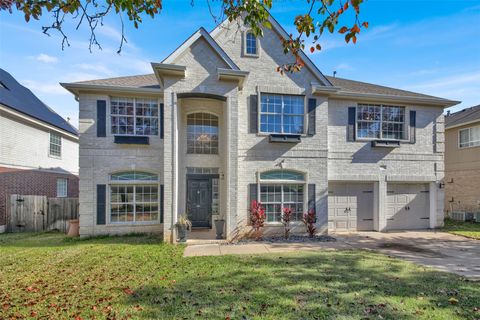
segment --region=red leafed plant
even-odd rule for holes
[[[259,241],[262,237],[262,228],[264,227],[265,217],[266,219],[265,210],[261,203],[255,200],[251,202],[250,213],[250,217],[252,225],[252,226],[255,232],[255,240]]]
[[[303,221],[305,225],[310,238],[313,238],[315,235],[316,230],[315,223],[315,211],[312,209],[311,208],[308,212],[303,215]]]
[[[282,211],[282,223],[284,226],[284,233],[285,239],[287,239],[288,241],[290,234],[290,224],[292,217],[293,213],[291,208],[287,207],[284,207]]]

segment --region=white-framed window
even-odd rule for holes
[[[159,105],[157,99],[118,97],[110,97],[110,104],[111,133],[115,135],[127,135],[150,136],[158,135],[159,129]]]
[[[265,93],[260,93],[260,133],[267,133],[292,134],[303,134],[305,129],[305,97],[297,95],[289,95]]]
[[[464,148],[475,147],[480,146],[480,126],[474,126],[476,127],[472,127],[459,130],[459,148]]]
[[[50,132],[49,154],[50,156],[57,157],[61,157],[62,142],[62,138],[60,134],[54,132]]]
[[[62,178],[58,178],[56,182],[56,190],[57,197],[67,197],[68,195],[68,179]]]
[[[356,134],[357,138],[362,139],[400,140],[406,140],[406,116],[405,107],[397,106],[374,104],[358,104],[356,114],[356,126],[357,130]]]
[[[281,169],[259,173],[259,200],[265,208],[267,222],[281,222],[282,210],[287,207],[291,209],[293,214],[292,221],[301,221],[305,211],[306,183],[305,174],[299,172]]]
[[[246,30],[244,42],[245,40],[245,52],[244,50],[245,55],[250,56],[258,56],[258,49],[259,51],[258,44],[258,39],[255,35],[251,30],[248,31],[247,32]]]
[[[187,154],[218,154],[219,144],[219,120],[217,116],[209,113],[201,112],[187,114]]]
[[[158,175],[146,172],[132,171],[126,171],[117,173],[111,174],[110,194],[110,223],[130,223],[159,222],[159,192]]]

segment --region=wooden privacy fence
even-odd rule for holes
[[[46,196],[28,195],[10,195],[7,204],[7,232],[37,232],[53,230],[58,230],[66,233],[68,229],[68,221],[72,219],[78,219],[78,198],[47,198]]]

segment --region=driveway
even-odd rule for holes
[[[480,241],[450,234],[444,232],[428,231],[406,231],[404,232],[394,232],[382,233],[376,232],[338,233],[333,235],[337,240],[348,244],[354,248],[372,250],[397,257],[422,265],[428,266],[440,270],[455,273],[476,280],[480,280]]]

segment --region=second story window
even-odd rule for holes
[[[480,146],[480,126],[475,126],[477,127],[472,127],[464,129],[459,130],[459,147],[462,148],[475,147]]]
[[[187,115],[187,153],[192,154],[218,154],[219,140],[219,122],[218,117],[212,114],[199,112]]]
[[[137,135],[141,136],[154,135],[158,135],[158,119],[159,115],[158,110],[158,101],[154,99],[134,98],[116,97],[111,97],[111,133],[115,135]]]
[[[61,135],[57,133],[51,132],[50,131],[50,135],[49,154],[50,156],[59,157],[61,157],[62,141]]]
[[[376,139],[401,140],[406,139],[405,129],[406,131],[405,120],[405,108],[397,106],[361,104],[359,104],[357,108],[357,138]]]
[[[303,96],[269,94],[261,94],[260,117],[260,133],[299,134],[304,133],[305,109]]]
[[[254,33],[250,31],[246,33],[245,38],[245,53],[248,55],[254,55],[254,56],[258,55],[257,37],[253,34]]]

